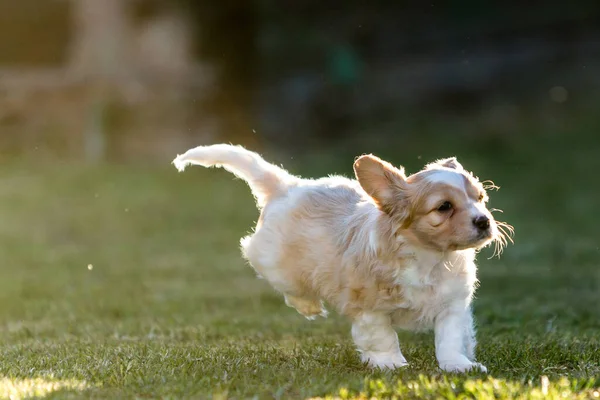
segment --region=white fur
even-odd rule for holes
[[[448,170],[438,170],[427,178],[429,182],[436,183],[444,183],[455,187],[463,191],[465,190],[465,181],[462,174],[460,173]]]
[[[240,147],[217,145],[194,148],[173,161],[179,170],[191,163],[207,166],[222,166],[248,182],[262,211],[260,220],[254,233],[241,240],[243,254],[260,276],[285,296],[286,303],[311,320],[318,315],[326,316],[323,301],[353,319],[352,336],[363,361],[374,367],[395,368],[407,365],[393,327],[413,330],[434,329],[436,354],[440,366],[443,370],[464,372],[472,368],[486,369],[474,360],[475,336],[470,305],[477,280],[474,250],[442,251],[429,250],[417,245],[402,233],[365,192],[357,181],[335,176],[316,180],[302,179],[266,162],[256,154]],[[430,179],[464,188],[461,174],[442,170],[431,175]]]
[[[352,326],[352,337],[358,348],[361,355],[361,360],[374,367],[383,368],[396,368],[406,366],[408,364],[399,347],[399,343],[397,335],[391,325],[391,317],[386,313],[364,313],[360,317],[356,318]]]
[[[208,146],[200,146],[193,148],[178,156],[173,160],[173,164],[181,172],[189,165],[200,165],[206,167],[222,167],[250,184],[259,207],[263,207],[268,200],[268,194],[279,194],[295,183],[296,179],[284,170],[272,164],[268,163],[257,154],[246,150],[242,147],[223,144]]]

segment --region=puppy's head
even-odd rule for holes
[[[426,166],[422,171],[407,177],[403,169],[394,166],[372,155],[363,155],[354,162],[354,170],[358,181],[367,194],[373,199],[377,206],[395,222],[403,236],[418,245],[439,251],[449,251],[483,247],[492,242],[496,243],[496,252],[500,252],[513,231],[511,226],[495,220],[486,206],[488,199],[485,187],[454,158],[439,160]]]

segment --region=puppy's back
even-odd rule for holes
[[[362,225],[359,207],[375,208],[371,203],[365,204],[368,199],[356,181],[340,177],[329,177],[316,180],[308,180],[288,190],[287,194],[267,204],[262,212],[254,234],[242,240],[242,246],[245,256],[259,273],[273,284],[278,290],[300,296],[314,295],[320,289],[314,286],[316,282],[333,281],[322,277],[315,279],[317,275],[336,273],[347,249],[349,238],[356,231],[352,227]]]

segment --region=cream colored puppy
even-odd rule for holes
[[[405,366],[407,362],[400,349],[395,328],[411,330],[434,329],[436,354],[439,365],[445,371],[464,372],[476,367],[485,372],[485,367],[475,361],[476,342],[471,303],[477,281],[475,259],[476,250],[492,242],[496,243],[499,252],[506,243],[505,224],[496,222],[486,207],[487,196],[484,187],[452,157],[428,165],[421,171],[407,177],[404,171],[372,155],[362,155],[354,162],[355,180],[334,176],[314,180],[297,177],[266,161],[257,154],[238,146],[219,144],[194,148],[172,161],[181,172],[188,164],[223,167],[248,183],[261,211],[254,233],[240,240],[243,254],[257,273],[285,296],[285,302],[309,319],[327,315],[323,302],[352,319],[352,336],[363,361],[374,367],[393,368]]]

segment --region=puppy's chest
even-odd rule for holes
[[[438,273],[424,274],[417,269],[408,268],[398,274],[394,291],[397,295],[388,299],[387,306],[391,313],[392,323],[400,329],[417,330],[426,330],[432,328],[435,318],[445,306],[455,300],[462,299],[470,299],[472,292],[468,279],[464,276],[454,276],[450,274]]]
[[[423,268],[416,265],[411,265],[406,268],[398,271],[395,282],[395,291],[397,294],[394,304],[392,305],[395,310],[402,311],[411,311],[421,314],[436,313],[446,304],[455,300],[468,298],[472,293],[472,286],[470,277],[468,273],[457,273],[446,269],[442,266],[438,266],[428,271],[423,271]]]

